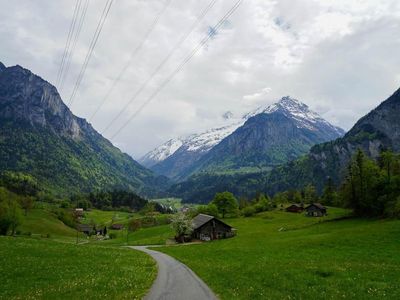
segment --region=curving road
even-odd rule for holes
[[[130,248],[145,252],[151,256],[157,261],[158,267],[158,275],[149,292],[144,299],[149,300],[207,300],[209,299],[216,300],[217,298],[204,282],[185,265],[179,262],[173,258],[163,253],[149,249],[145,246],[131,246]]]

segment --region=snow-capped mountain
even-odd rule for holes
[[[175,179],[180,179],[190,174],[193,170],[193,166],[197,164],[206,154],[210,152],[225,139],[231,136],[240,129],[253,118],[261,115],[266,116],[274,116],[278,114],[282,115],[290,120],[291,125],[298,129],[303,129],[307,131],[310,136],[317,136],[306,141],[300,151],[292,151],[296,155],[309,149],[313,144],[334,139],[344,134],[343,130],[332,125],[316,113],[310,110],[308,106],[298,100],[288,97],[282,97],[278,102],[271,105],[260,107],[238,119],[228,118],[226,126],[211,129],[199,134],[194,134],[184,138],[180,138],[171,140],[150,152],[141,159],[139,161],[146,166],[159,173]],[[279,124],[269,124],[258,125],[274,127],[277,133]],[[241,143],[252,144],[249,140],[245,140],[241,139]],[[291,140],[280,140],[283,144],[291,142]],[[263,135],[264,139],[272,137]],[[219,153],[222,159],[224,157],[223,153]],[[252,128],[255,132],[260,128]],[[263,141],[270,144],[269,141]],[[255,139],[260,139],[260,136]],[[294,139],[297,137],[290,137]]]
[[[245,123],[246,119],[241,119],[239,120],[235,120],[231,123],[221,127],[214,128],[198,134],[193,134],[183,138],[183,137],[170,140],[158,147],[148,153],[139,160],[141,164],[149,168],[150,168],[172,156],[178,149],[190,152],[199,153],[206,153],[223,139],[239,127]]]
[[[170,156],[183,145],[184,142],[185,141],[179,138],[175,138],[177,139],[172,139],[168,141],[160,146],[149,152],[139,160],[140,163],[145,166],[149,168],[162,161],[166,159]]]
[[[254,111],[244,116],[245,120],[261,113],[270,114],[279,111],[283,112],[287,116],[289,116],[294,119],[298,121],[297,126],[301,128],[315,129],[316,124],[324,124],[340,135],[345,134],[344,130],[338,127],[331,124],[315,112],[310,110],[308,106],[300,101],[289,96],[285,96],[278,102],[273,104],[266,107],[260,107]]]

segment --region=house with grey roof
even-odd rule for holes
[[[203,214],[198,214],[192,221],[193,230],[192,237],[194,239],[200,240],[207,241],[226,238],[233,237],[235,234],[235,229],[229,225],[214,217],[209,215]]]

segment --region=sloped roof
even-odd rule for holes
[[[203,214],[199,214],[192,220],[193,228],[196,229],[202,226],[206,223],[213,219],[214,219],[214,217],[209,215]]]
[[[294,203],[292,204],[288,207],[292,207],[295,206],[293,207],[303,208],[303,206],[302,205],[297,203]]]
[[[85,231],[89,231],[93,230],[93,227],[87,224],[78,224],[77,229],[82,232]]]
[[[193,229],[197,229],[199,228],[210,221],[210,220],[214,220],[213,219],[222,224],[232,229],[233,227],[218,219],[213,216],[204,214],[199,214],[192,220],[193,228]]]
[[[322,210],[327,208],[322,205],[323,204],[317,203],[313,203],[311,204],[307,207],[305,208],[307,209],[313,206],[314,206]]]

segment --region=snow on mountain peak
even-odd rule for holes
[[[312,130],[316,130],[316,126],[327,126],[335,130],[339,135],[343,135],[344,131],[340,128],[333,126],[316,113],[310,110],[308,106],[300,101],[289,96],[285,96],[275,103],[267,106],[263,106],[245,115],[240,119],[233,119],[230,111],[226,113],[229,117],[225,119],[229,123],[225,126],[211,129],[199,134],[193,134],[185,138],[173,139],[150,152],[138,161],[147,166],[153,165],[164,160],[176,152],[180,148],[186,151],[193,152],[207,152],[242,125],[250,118],[262,113],[267,114],[271,114],[278,111],[291,118],[297,121],[297,127]]]
[[[171,155],[183,145],[184,141],[180,138],[176,138],[170,140],[158,147],[149,152],[139,160],[144,166],[149,167],[150,167],[154,165],[158,162],[162,161],[169,157]]]

